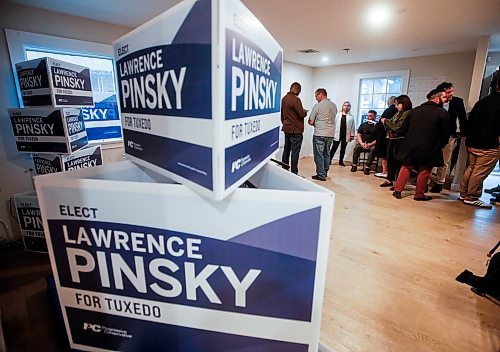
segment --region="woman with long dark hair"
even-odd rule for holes
[[[410,98],[406,95],[401,95],[396,98],[396,102],[397,113],[389,119],[381,118],[381,122],[387,130],[389,139],[387,153],[388,172],[386,181],[379,186],[381,187],[393,187],[395,181],[398,173],[402,165],[402,163],[396,159],[399,148],[408,131],[409,123],[411,114],[412,104]]]

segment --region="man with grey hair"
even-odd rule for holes
[[[317,102],[313,107],[310,114],[308,122],[311,126],[314,126],[313,143],[313,149],[314,159],[316,166],[316,175],[312,176],[313,179],[322,181],[326,181],[326,178],[330,163],[330,149],[332,144],[335,127],[335,116],[337,113],[337,106],[327,98],[327,91],[323,88],[318,88],[315,92],[315,98]]]

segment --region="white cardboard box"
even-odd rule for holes
[[[23,101],[24,107],[40,106],[61,107],[71,107],[94,106],[90,74],[90,69],[86,67],[51,58],[41,58],[22,62],[16,64],[16,68],[17,78]]]
[[[18,152],[63,154],[70,154],[84,147],[88,144],[88,139],[83,118],[80,109],[74,108],[10,108],[8,110],[15,139]]]
[[[77,151],[70,155],[39,154],[34,154],[33,159],[35,171],[38,175],[52,173],[99,166],[103,164],[102,159],[102,152],[100,144],[95,146],[88,146]]]
[[[18,220],[20,225],[23,242],[26,251],[41,252],[47,253],[47,244],[45,238],[41,215],[36,193],[35,191],[28,191],[22,193],[14,194],[14,200],[17,212]]]
[[[114,42],[114,46],[126,156],[131,160],[189,186],[211,198],[222,199],[259,169],[278,148],[280,119],[280,105],[282,62],[282,49],[254,15],[238,0],[185,0]]]
[[[239,188],[220,202],[202,196],[187,187],[128,161],[92,168],[39,176],[35,178],[58,294],[71,347],[76,349],[102,351],[120,350],[217,352],[241,350],[279,352],[302,351],[317,352],[334,198],[332,192],[292,174],[273,164],[267,164],[248,180],[258,188]]]

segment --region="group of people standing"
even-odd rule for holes
[[[315,98],[317,102],[313,107],[308,119],[308,124],[314,127],[313,140],[313,153],[316,166],[316,174],[311,177],[316,180],[325,181],[333,157],[340,144],[341,164],[342,166],[347,142],[354,138],[354,118],[349,113],[351,106],[349,102],[345,102],[342,107],[342,112],[337,112],[337,106],[327,97],[327,92],[324,88],[320,88],[315,91]],[[285,141],[282,159],[285,168],[289,167],[292,173],[298,174],[298,161],[303,138],[304,126],[304,119],[309,111],[304,109],[298,96],[301,91],[301,85],[297,82],[293,82],[289,92],[282,98],[281,113],[282,130],[285,136]]]
[[[413,170],[418,172],[414,199],[418,201],[427,201],[433,198],[426,193],[432,169],[437,166],[437,175],[435,183],[429,192],[438,193],[442,191],[446,176],[451,164],[452,154],[460,137],[465,137],[468,155],[467,166],[460,188],[460,198],[465,204],[485,208],[492,207],[479,200],[482,193],[482,183],[495,166],[499,159],[500,123],[500,103],[499,82],[498,75],[492,84],[492,93],[487,97],[480,100],[473,108],[467,120],[463,99],[454,96],[454,89],[452,83],[444,82],[427,94],[428,101],[415,108],[407,94],[390,98],[388,107],[381,116],[380,121],[376,122],[376,111],[370,110],[367,115],[367,120],[360,125],[355,136],[353,116],[349,112],[352,105],[348,102],[343,103],[341,112],[337,112],[335,104],[328,99],[326,90],[322,88],[315,90],[316,103],[309,114],[308,123],[314,127],[313,142],[313,150],[317,173],[311,177],[316,180],[325,181],[334,154],[340,145],[339,165],[345,166],[344,161],[345,150],[348,142],[356,139],[356,145],[353,150],[352,172],[357,171],[360,153],[369,153],[364,168],[364,174],[369,174],[371,165],[377,156],[382,162],[382,171],[375,176],[387,178],[380,186],[389,188],[395,198],[401,199],[404,188]],[[298,162],[304,128],[304,120],[308,113],[298,97],[301,90],[301,85],[295,81],[282,101],[281,118],[285,135],[285,145],[282,160],[283,164],[290,164],[291,172],[298,173]]]

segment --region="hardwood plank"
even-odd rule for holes
[[[479,209],[463,205],[456,192],[444,191],[429,202],[414,202],[413,197],[414,186],[409,185],[401,200],[394,199],[390,190],[378,187],[383,180],[361,172],[351,173],[349,167],[339,167],[334,160],[326,182],[312,181],[336,193],[327,279],[322,317],[321,341],[333,351],[489,351],[500,352],[500,308],[492,302],[471,292],[468,286],[455,281],[455,277],[466,268],[480,276],[485,274],[486,253],[500,238],[500,218],[498,206],[491,210]],[[315,171],[313,159],[309,157],[300,160],[299,173],[310,180]]]

